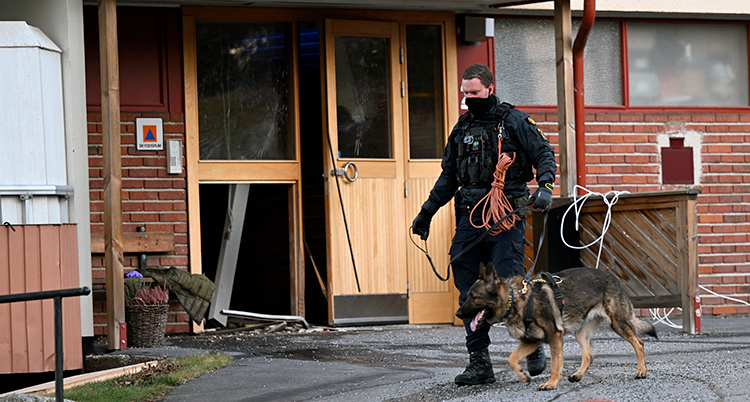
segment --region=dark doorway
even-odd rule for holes
[[[305,277],[305,318],[310,324],[328,325],[328,303],[324,288],[328,287],[325,202],[326,192],[326,168],[324,164],[323,127],[323,116],[320,38],[320,28],[317,22],[299,22],[299,57],[298,61],[301,170],[301,187],[303,222]],[[290,253],[290,237],[288,198],[289,184],[251,184],[231,301],[229,309],[267,314],[291,314]],[[229,184],[200,184],[201,219],[201,240],[203,272],[210,280],[215,280],[229,200]]]
[[[309,323],[328,324],[328,303],[317,275],[327,287],[327,278],[325,201],[326,169],[323,158],[323,123],[322,119],[323,111],[321,93],[321,72],[320,33],[318,24],[314,22],[300,22],[299,28],[300,36],[299,68],[301,157],[302,171],[303,223],[303,231],[305,251],[305,286],[306,318]]]
[[[255,313],[288,315],[291,311],[290,282],[289,212],[288,205],[289,185],[281,184],[251,184],[243,227],[236,271],[234,281],[230,309]],[[200,184],[201,223],[201,240],[203,273],[211,280],[215,280],[229,202],[229,184]]]

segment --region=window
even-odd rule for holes
[[[389,50],[389,39],[358,36],[343,36],[335,35],[336,80],[339,158],[392,158],[391,104]]]
[[[292,104],[290,63],[291,59],[291,25],[284,23],[252,23],[196,22],[196,42],[198,83],[198,101],[200,152],[200,160],[294,160],[294,137],[292,117]]]
[[[663,107],[750,107],[748,72],[748,25],[738,23],[712,24],[657,22],[626,22],[626,38],[621,37],[621,22],[596,20],[584,53],[585,103],[592,106]],[[496,88],[501,99],[515,104],[528,105],[557,105],[554,33],[554,20],[548,19],[495,18]],[[623,93],[623,70],[628,78],[628,100]],[[627,63],[623,59],[623,43],[627,44]],[[573,21],[573,38],[581,23]]]
[[[727,107],[748,106],[748,58],[747,29],[745,25],[724,24],[638,23],[627,23],[628,41],[628,59],[630,106],[682,106]]]
[[[505,19],[495,18],[495,38],[496,84],[498,95],[502,100],[515,104],[528,105],[557,105],[554,21],[549,19]],[[622,83],[621,32],[619,21],[596,21],[588,41],[584,55],[584,67],[586,103],[590,105],[618,106],[623,104]],[[573,38],[577,32],[580,22],[573,21]]]
[[[441,158],[444,146],[443,99],[443,69],[442,38],[441,25],[406,25],[406,41],[408,88],[409,126],[409,154],[411,159]]]

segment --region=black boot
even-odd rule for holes
[[[527,369],[530,376],[536,376],[542,373],[546,366],[546,357],[542,345],[538,345],[536,350],[526,357],[527,365]]]
[[[457,376],[454,381],[458,385],[475,385],[495,382],[494,372],[493,371],[488,349],[486,348],[470,353],[470,362],[463,373]]]

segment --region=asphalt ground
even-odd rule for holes
[[[492,384],[458,387],[452,379],[463,371],[469,359],[464,347],[464,328],[445,325],[397,325],[328,329],[320,327],[309,330],[268,333],[259,330],[220,334],[179,335],[167,337],[164,348],[132,349],[115,352],[125,354],[176,357],[213,351],[226,353],[233,357],[233,363],[175,388],[166,397],[165,401],[227,402],[232,401],[369,401],[601,401],[624,402],[653,401],[714,401],[731,402],[750,401],[750,319],[734,316],[730,318],[702,317],[702,334],[690,335],[662,324],[655,324],[660,339],[644,337],[648,375],[646,379],[635,380],[636,360],[633,348],[603,323],[592,343],[594,361],[580,383],[569,383],[566,378],[580,365],[580,348],[572,336],[565,336],[563,378],[554,391],[537,391],[535,387],[549,379],[549,350],[547,346],[548,368],[528,386],[523,385],[507,365],[507,359],[516,344],[504,328],[496,327],[491,330],[492,343],[490,350],[497,381]]]

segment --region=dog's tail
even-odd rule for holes
[[[645,334],[653,337],[657,339],[659,338],[652,324],[648,322],[638,318],[636,318],[633,323],[638,334],[641,335]]]

